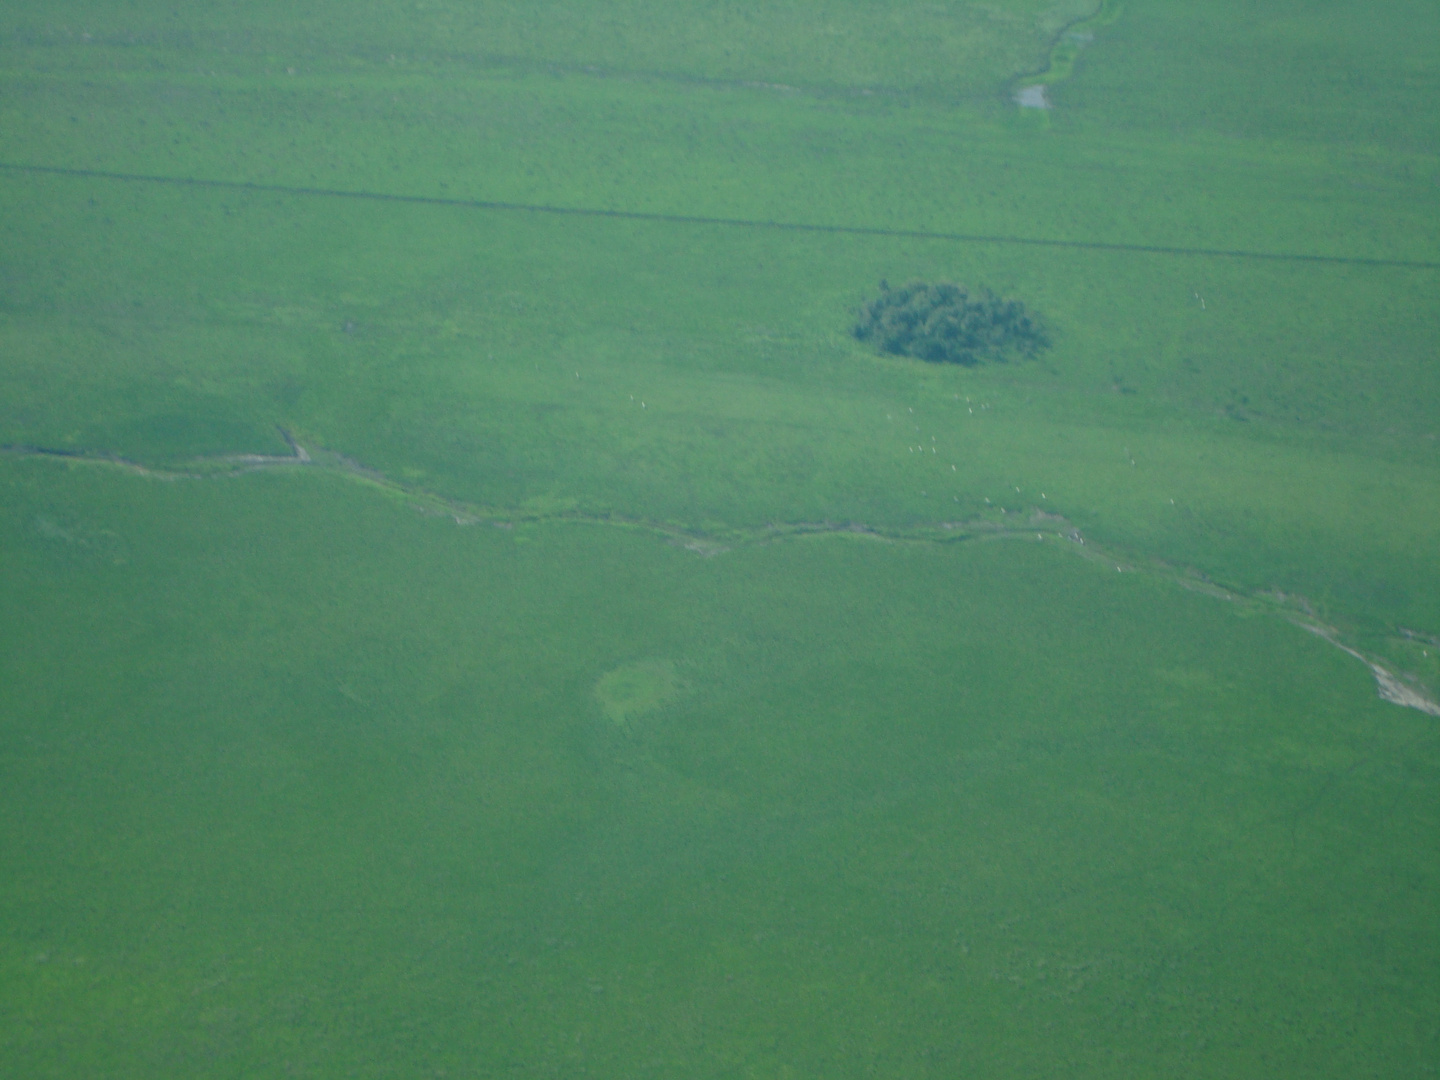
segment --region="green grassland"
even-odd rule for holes
[[[1184,256],[960,248],[949,244],[525,215],[142,187],[122,197],[69,178],[59,180],[81,220],[44,261],[72,251],[81,256],[20,283],[11,310],[5,441],[175,461],[199,454],[282,449],[276,424],[441,494],[488,505],[569,507],[712,529],[789,519],[907,523],[973,515],[990,505],[1047,505],[1103,538],[1252,590],[1275,587],[1337,604],[1346,617],[1428,630],[1440,622],[1440,582],[1428,571],[1439,540],[1431,273],[1406,268],[1259,264]],[[852,309],[872,281],[908,273],[988,280],[1030,301],[1057,324],[1057,345],[1042,363],[965,371],[876,358],[848,337]],[[17,245],[38,249],[57,223],[38,206],[16,222]],[[29,178],[10,181],[17,198],[42,199]]]
[[[1129,3],[1086,25],[1098,5],[796,3],[768,6],[555,2],[535,5],[67,6],[0,15],[0,446],[0,860],[0,1064],[27,1076],[490,1076],[1419,1075],[1440,1065],[1434,717],[1380,700],[1364,664],[1292,622],[1322,627],[1432,696],[1440,689],[1440,184],[1434,6]],[[915,277],[984,284],[1043,313],[1055,343],[1039,360],[966,369],[874,355],[848,332],[877,282]],[[1052,112],[1016,109],[1010,91],[1053,64]],[[314,466],[225,462],[232,455],[290,456],[293,436]]]
[[[767,545],[705,559],[656,537],[583,524],[460,528],[315,472],[172,483],[30,461],[6,470],[7,631],[25,647],[7,649],[5,1056],[25,1075],[241,1075],[284,1065],[303,1074],[648,1075],[952,1075],[957,1061],[988,1074],[1261,1074],[1279,1060],[1310,1073],[1355,1074],[1381,1060],[1424,1061],[1432,1048],[1437,740],[1433,718],[1378,701],[1364,669],[1316,638],[1140,574],[1119,575],[1046,544],[894,545],[836,538]],[[648,665],[680,673],[682,694],[618,724],[596,692],[608,672]]]

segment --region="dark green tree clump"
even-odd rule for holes
[[[999,297],[986,289],[970,290],[964,285],[947,282],[931,284],[915,280],[893,290],[882,280],[880,297],[865,304],[853,332],[856,339],[872,342],[881,352],[915,357],[926,361],[972,365],[985,361],[1005,361],[1015,357],[1033,358],[1050,343],[1041,323],[1017,300]]]

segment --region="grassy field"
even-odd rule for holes
[[[1426,696],[1440,690],[1439,69],[1434,6],[1131,3],[1090,24],[1087,4],[590,4],[527,5],[51,6],[43,17],[0,12],[0,738],[0,1063],[25,1076],[807,1076],[1416,1076],[1440,1066],[1436,717],[1382,701],[1364,664],[1294,622],[1325,628]],[[1023,298],[1051,326],[1055,346],[1037,361],[961,369],[873,355],[848,331],[880,280],[955,278]],[[1055,57],[1052,111],[1018,110],[1010,94]],[[218,460],[292,453],[289,437],[316,457],[312,468]]]
[[[285,1067],[303,1074],[715,1075],[952,1074],[958,1061],[985,1073],[1258,1075],[1276,1066],[1353,1075],[1381,1060],[1425,1061],[1434,1009],[1435,719],[1380,702],[1359,664],[1275,619],[1242,619],[1213,599],[1035,544],[896,547],[862,539],[793,541],[706,559],[652,537],[581,524],[462,529],[314,473],[172,484],[32,462],[8,471],[5,516],[7,630],[27,647],[7,649],[5,1057],[25,1075],[229,1075]],[[608,671],[669,660],[683,687],[673,700],[618,727],[593,692]]]

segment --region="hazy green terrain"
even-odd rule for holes
[[[1423,703],[1440,685],[1440,11],[1428,4],[1130,3],[1087,25],[1098,5],[555,3],[536,4],[64,5],[0,15],[0,657],[0,1071],[27,1076],[1423,1076],[1440,1068],[1440,717],[1380,699],[1367,659]],[[1022,298],[1054,331],[1041,360],[963,369],[875,355],[848,335],[857,305],[884,279],[960,280]],[[1017,109],[1011,90],[1050,66],[1052,111]]]

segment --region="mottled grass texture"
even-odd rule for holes
[[[1272,1076],[1276,1061],[1311,1075],[1352,1076],[1377,1060],[1424,1060],[1434,1007],[1437,737],[1434,719],[1380,702],[1362,665],[1276,619],[1238,619],[1225,603],[1033,542],[907,547],[841,539],[760,546],[707,559],[652,537],[588,524],[461,528],[315,472],[167,483],[97,469],[0,462],[4,770],[0,969],[5,1063],[23,1076],[244,1074],[286,1067],[327,1077],[411,1072],[712,1076],[788,1068],[800,1075],[945,1075],[978,1060],[994,1075],[1108,1075],[1121,1055],[1137,1070]],[[668,662],[684,671],[686,694],[617,726],[594,692],[607,673]]]
[[[163,182],[0,169],[0,441],[176,466],[197,456],[290,452],[276,425],[414,489],[515,514],[513,529],[462,525],[320,470],[165,481],[58,459],[0,456],[0,1068],[27,1076],[660,1076],[1415,1075],[1436,1064],[1437,729],[1432,718],[1379,701],[1363,664],[1281,620],[1172,584],[1186,567],[1248,594],[1281,592],[1397,668],[1440,681],[1440,507],[1436,7],[1156,2],[1130,5],[1080,51],[1043,124],[1008,100],[1080,8],[1015,5],[396,5],[64,6],[0,13],[0,164],[127,173]],[[875,280],[981,281],[1044,312],[1054,346],[1035,362],[965,368],[876,355],[849,335],[852,313]],[[629,523],[712,537],[827,520],[904,529],[951,520],[1020,521],[1060,514],[1124,570],[1057,539],[888,544],[856,532],[700,554]],[[652,675],[618,724],[599,690],[616,671]],[[393,202],[391,195],[510,204],[510,208]]]

